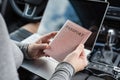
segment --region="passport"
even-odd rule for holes
[[[51,46],[49,47],[51,48],[47,49],[44,50],[45,54],[49,55],[50,56],[56,60],[60,62],[69,54],[74,50],[75,50],[78,45],[80,44],[84,44],[87,40],[91,34],[92,32],[77,24],[69,20],[68,19],[60,30],[56,35],[52,41],[51,41],[49,45]]]

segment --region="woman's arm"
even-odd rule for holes
[[[19,80],[18,77],[17,71],[14,58],[13,55],[12,47],[9,36],[7,30],[5,23],[1,15],[0,16],[0,80]]]
[[[86,67],[88,63],[87,58],[87,57],[84,52],[84,45],[80,44],[73,52],[68,55],[67,56],[63,61],[63,62],[58,65],[55,71],[50,80],[71,80],[71,78],[74,74],[75,73],[84,69],[85,67],[85,65]]]
[[[29,44],[27,44],[19,42],[15,42],[15,43],[19,48],[22,52],[25,59],[30,59],[30,57],[28,55],[28,48]]]
[[[61,63],[57,65],[59,66],[57,66],[55,71],[50,80],[70,80],[74,74],[75,72],[75,71],[72,65],[66,62],[61,62]]]

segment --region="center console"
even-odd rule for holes
[[[114,0],[109,0],[110,4],[110,6],[107,13],[105,20],[99,35],[95,46],[94,50],[89,57],[90,63],[87,68],[86,67],[85,74],[87,71],[88,75],[92,74],[92,75],[97,77],[101,79],[100,80],[120,80],[120,1]],[[87,78],[86,80],[88,80]],[[98,80],[100,79],[96,79]]]

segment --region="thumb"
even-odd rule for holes
[[[79,44],[77,48],[76,48],[74,52],[79,55],[81,54],[84,48],[84,45],[83,44]]]
[[[49,45],[45,43],[43,44],[37,44],[37,46],[36,47],[41,50],[43,50],[47,48],[48,46]]]

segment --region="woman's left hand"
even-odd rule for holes
[[[45,56],[49,56],[43,52],[43,50],[49,48],[49,45],[48,45],[50,41],[50,39],[54,37],[57,33],[58,32],[52,32],[43,36],[34,43],[29,44],[28,49],[28,54],[29,58],[34,59],[38,59],[40,57]]]

